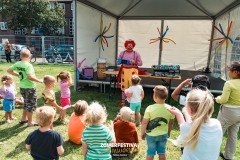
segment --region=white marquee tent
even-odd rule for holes
[[[116,64],[117,55],[124,49],[123,43],[128,39],[132,39],[137,43],[134,49],[140,53],[143,60],[143,67],[150,67],[154,64],[179,64],[183,70],[199,70],[205,68],[209,69],[219,77],[226,79],[225,72],[226,65],[233,61],[239,61],[240,57],[240,25],[240,0],[211,0],[207,1],[199,0],[74,0],[75,36],[75,58],[78,64],[82,59],[86,58],[86,65],[96,67],[96,58],[106,58],[108,66]],[[217,48],[219,41],[208,42],[209,39],[224,37],[212,26],[219,26],[220,23],[225,34],[231,21],[233,22],[232,28],[229,36],[235,42],[226,48],[226,43]],[[160,37],[157,27],[163,34],[167,26],[170,28],[165,37],[174,40],[176,44],[171,42],[167,43],[163,42],[162,44],[159,41],[149,45],[150,39]],[[115,36],[107,39],[109,45],[103,44],[104,51],[98,41],[99,39],[95,42],[96,37],[100,34],[104,27],[108,28],[111,23],[110,29],[105,34],[105,36]],[[162,45],[162,50],[160,49],[160,45]]]

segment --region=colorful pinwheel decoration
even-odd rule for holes
[[[166,36],[167,32],[169,29],[168,25],[166,28],[166,31],[161,35],[159,28],[157,28],[158,31],[160,36],[158,38],[150,39],[151,42],[148,44],[156,43],[154,42],[160,41],[168,43],[171,41],[172,42],[175,44],[176,44],[173,40],[168,38],[163,38]]]
[[[232,21],[231,21],[229,26],[228,27],[227,34],[224,33],[226,32],[224,32],[221,24],[219,22],[219,25],[220,29],[214,25],[214,27],[218,32],[222,34],[223,37],[221,38],[217,38],[211,39],[208,41],[213,41],[220,40],[220,41],[217,47],[215,48],[219,48],[224,44],[222,43],[226,42],[226,49],[228,48],[229,42],[230,40],[231,44],[233,44],[233,40],[229,37],[232,26]]]
[[[106,25],[103,30],[103,21],[101,21],[100,32],[100,34],[96,37],[95,42],[98,40],[99,48],[101,45],[101,47],[104,52],[104,48],[103,44],[106,44],[108,48],[108,43],[107,38],[111,38],[115,36],[114,35],[110,36],[108,36],[104,35],[108,32],[111,27],[111,22],[109,25],[107,29],[106,30]]]

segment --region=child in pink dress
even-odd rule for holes
[[[57,80],[60,79],[60,87],[61,93],[60,102],[63,109],[60,114],[59,119],[61,121],[65,122],[69,121],[65,118],[66,113],[66,109],[70,107],[71,106],[70,97],[70,90],[69,88],[72,84],[72,80],[71,75],[70,73],[66,71],[62,71],[57,77]]]

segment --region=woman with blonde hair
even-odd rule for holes
[[[211,118],[212,114],[214,110],[214,102],[213,97],[209,90],[204,91],[199,89],[193,89],[187,94],[186,103],[186,107],[183,108],[183,113],[178,109],[174,107],[168,109],[171,113],[176,115],[177,120],[180,127],[180,135],[177,140],[177,144],[182,147],[184,147],[183,154],[181,158],[183,160],[198,160],[202,159],[217,160],[219,156],[221,143],[222,143],[222,139],[223,135],[221,126],[220,122],[216,119]],[[183,115],[185,116],[186,122],[185,121]]]

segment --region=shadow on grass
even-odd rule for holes
[[[0,141],[3,141],[11,139],[11,137],[16,136],[21,132],[26,129],[25,125],[23,126],[22,124],[18,124],[11,127],[7,128],[6,128],[2,130],[1,131]]]
[[[68,140],[66,141],[65,141],[63,145],[64,149],[64,156],[63,154],[64,157],[72,153],[76,153],[76,150],[79,150],[79,154],[83,155],[81,154],[82,152],[82,145],[78,145],[74,143],[69,140]]]
[[[23,141],[21,142],[17,145],[16,146],[13,151],[12,151],[6,155],[6,159],[7,158],[17,157],[18,154],[22,154],[22,152],[30,152],[30,150],[26,150],[25,147],[25,142]]]

